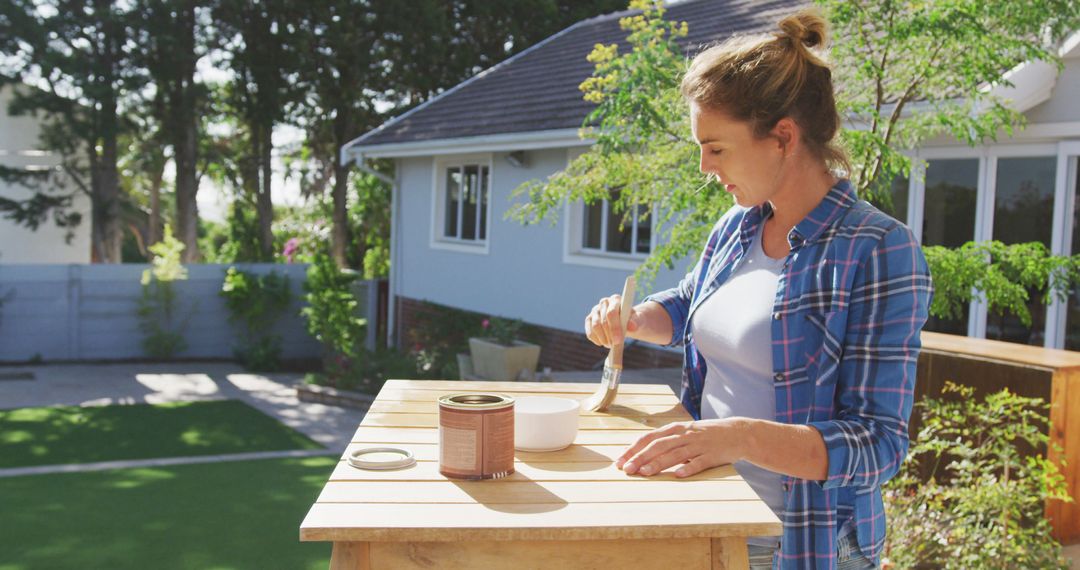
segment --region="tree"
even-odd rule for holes
[[[120,151],[118,140],[126,128],[122,115],[123,98],[138,88],[138,82],[131,72],[131,44],[126,6],[105,0],[60,1],[56,0],[9,0],[0,4],[0,28],[5,32],[0,40],[0,53],[6,56],[3,62],[4,83],[20,82],[33,88],[15,89],[9,112],[15,115],[32,114],[42,119],[42,148],[61,156],[60,168],[76,187],[92,198],[92,257],[95,261],[115,263],[120,261],[123,226],[120,219],[123,199],[118,168]],[[42,205],[49,199],[34,197],[29,203],[8,212],[23,212],[12,216],[16,219],[42,219],[27,212],[42,212]],[[46,205],[63,213],[65,199]]]
[[[731,204],[730,197],[698,171],[697,146],[691,142],[688,113],[677,89],[685,58],[676,40],[687,35],[687,24],[664,21],[665,8],[659,3],[636,0],[629,5],[641,13],[621,19],[620,26],[627,31],[631,51],[620,55],[617,45],[597,45],[588,58],[596,65],[595,74],[580,85],[586,100],[598,105],[583,122],[582,138],[595,137],[595,144],[565,169],[544,181],[530,181],[515,191],[515,196],[527,198],[512,209],[509,215],[524,223],[535,223],[545,219],[554,220],[565,202],[611,200],[612,209],[628,220],[634,211],[655,212],[653,227],[669,227],[669,239],[662,242],[640,271],[643,277],[650,278],[663,266],[673,267],[674,262],[700,246],[715,221]]]
[[[149,246],[156,244],[163,239],[162,198],[165,171],[168,158],[166,151],[165,130],[157,118],[161,116],[161,111],[156,109],[162,104],[161,98],[155,97],[142,106],[136,107],[130,118],[134,126],[120,141],[120,147],[124,149],[119,162],[123,191],[130,205],[129,212],[129,224],[133,225],[132,232],[143,256],[150,257],[154,255]]]
[[[206,33],[197,33],[199,17],[207,3],[194,0],[143,0],[141,8],[135,12],[137,19],[137,39],[141,48],[138,52],[137,64],[144,68],[153,87],[153,113],[162,126],[163,138],[171,147],[175,171],[175,191],[176,201],[175,224],[179,241],[184,244],[183,262],[189,263],[200,259],[197,238],[198,220],[197,198],[198,188],[198,166],[199,110],[206,98],[206,88],[195,81],[196,65],[208,50]],[[160,219],[150,225],[160,227]]]
[[[383,35],[381,27],[385,22],[380,10],[385,2],[355,2],[348,0],[335,0],[297,4],[296,14],[299,25],[298,43],[305,59],[301,74],[305,89],[305,104],[300,112],[307,134],[303,154],[317,165],[307,178],[307,194],[320,192],[332,177],[332,230],[330,254],[340,268],[348,265],[347,247],[350,241],[347,211],[348,166],[342,163],[339,150],[359,132],[376,126],[379,115],[375,109],[375,102],[387,80],[383,57]]]
[[[355,136],[376,126],[383,117],[376,109],[379,103],[393,103],[392,114],[401,111],[520,51],[582,17],[617,8],[620,1],[596,0],[589,2],[530,0],[508,3],[432,0],[405,3],[385,0],[333,1],[297,4],[292,21],[298,22],[297,43],[305,62],[300,68],[306,96],[299,117],[308,135],[297,162],[303,165],[305,194],[318,194],[330,185],[333,205],[332,258],[343,267],[353,255],[345,250],[350,243],[360,243],[359,258],[363,259],[369,238],[355,240],[349,234],[347,197],[349,169],[340,160],[339,149]],[[389,189],[375,180],[360,180],[356,187],[388,193]],[[364,227],[385,225],[370,217]],[[389,195],[377,197],[379,202],[388,202]],[[372,214],[385,217],[385,213],[368,210]]]
[[[1062,68],[1055,49],[1061,40],[1080,26],[1080,4],[1067,0],[1041,0],[1019,3],[1006,0],[960,0],[949,2],[919,2],[819,0],[833,29],[834,41],[831,54],[841,116],[849,117],[853,124],[841,136],[853,160],[852,180],[862,196],[887,200],[887,187],[896,175],[910,173],[910,160],[902,151],[916,148],[925,140],[947,134],[972,146],[1023,126],[1023,114],[1009,107],[1009,102],[991,92],[990,86],[1012,86],[1004,74],[1024,62],[1045,61]]]
[[[249,145],[242,160],[241,177],[244,188],[254,199],[259,228],[260,255],[265,261],[273,258],[272,220],[273,129],[293,112],[298,94],[297,83],[300,64],[295,46],[296,23],[289,21],[286,0],[222,0],[213,10],[215,25],[227,64],[235,77],[225,92],[228,108],[237,120]]]
[[[849,3],[838,0],[822,0],[826,16],[834,25],[833,59],[840,107],[846,117],[859,123],[841,133],[852,159],[853,176],[863,197],[873,197],[910,164],[901,152],[945,131],[972,144],[1017,126],[1022,116],[987,94],[986,85],[1004,84],[1003,74],[1022,62],[1038,59],[1058,63],[1053,50],[1064,34],[1080,26],[1079,5],[1065,1],[1052,0],[1018,3],[1001,0],[961,0],[946,3],[868,2]],[[633,50],[620,54],[615,46],[598,46],[588,58],[597,65],[593,75],[581,85],[586,99],[599,105],[585,121],[583,132],[596,138],[595,146],[549,180],[526,183],[515,194],[525,198],[510,214],[524,224],[554,218],[566,201],[592,201],[619,194],[612,206],[625,214],[641,207],[660,213],[654,226],[667,227],[667,236],[639,270],[645,277],[700,248],[705,234],[730,202],[697,172],[697,149],[689,141],[687,112],[676,91],[684,60],[673,39],[686,28],[662,20],[664,9],[658,2],[635,0],[630,5],[641,14],[621,21]]]

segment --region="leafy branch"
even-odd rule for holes
[[[1080,255],[1070,256],[1052,255],[1043,243],[1037,242],[1006,245],[998,241],[969,242],[956,249],[939,246],[924,246],[923,251],[933,277],[935,290],[930,310],[931,315],[941,318],[954,319],[963,317],[963,307],[972,301],[974,295],[981,294],[987,303],[989,310],[1000,315],[1014,314],[1027,326],[1031,326],[1032,319],[1028,305],[1030,289],[1038,293],[1041,304],[1048,304],[1051,300],[1066,301],[1071,287],[1080,282]]]

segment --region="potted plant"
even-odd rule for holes
[[[493,317],[482,321],[481,325],[487,337],[469,337],[469,343],[472,363],[475,374],[486,379],[502,381],[513,381],[521,379],[534,380],[541,346],[518,340],[516,337],[522,325],[521,321]]]

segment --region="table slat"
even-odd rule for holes
[[[496,383],[481,381],[443,380],[413,380],[391,379],[384,382],[384,389],[396,390],[403,389],[450,391],[491,391]],[[596,371],[596,383],[544,382],[499,382],[494,389],[504,393],[531,392],[558,392],[590,394],[596,391],[600,383],[602,371]],[[622,394],[642,394],[671,395],[672,391],[669,386],[661,384],[621,384],[618,391]]]
[[[579,430],[641,430],[648,431],[668,424],[679,419],[671,417],[643,417],[629,418],[613,416],[580,416],[579,423]],[[361,425],[376,427],[415,428],[420,427],[438,427],[438,413],[420,414],[367,412]]]
[[[627,449],[627,445],[615,444],[605,445],[597,444],[585,445],[575,444],[563,450],[544,452],[515,451],[515,458],[519,461],[527,463],[555,463],[594,462],[607,460],[614,461]],[[397,442],[386,442],[377,444],[367,443],[351,443],[343,454],[343,458],[355,451],[360,449],[386,446],[407,449],[412,452],[418,461],[439,461],[439,446],[433,443]]]
[[[546,540],[559,539],[585,540],[780,535],[781,525],[772,511],[760,500],[743,501],[710,501],[679,503],[676,508],[666,503],[599,503],[577,504],[562,502],[543,504],[363,504],[317,503],[310,510],[301,527],[301,540],[368,541]],[[393,528],[386,527],[391,520]]]
[[[618,404],[610,407],[604,412],[595,412],[581,409],[581,416],[655,417],[666,417],[676,421],[683,419],[689,419],[685,409],[678,403],[657,405],[635,403],[637,404]],[[368,413],[380,413],[433,414],[438,413],[438,403],[434,401],[425,402],[409,400],[398,401],[394,400],[377,400],[368,409]]]
[[[378,401],[401,401],[434,402],[443,395],[458,393],[486,393],[495,392],[507,394],[517,397],[528,396],[545,396],[562,397],[583,400],[589,397],[594,390],[587,392],[569,392],[535,391],[513,392],[494,390],[428,390],[383,388],[378,397]],[[640,394],[624,393],[621,388],[613,405],[639,404],[675,406],[680,404],[679,399],[669,390],[669,394]]]
[[[648,478],[636,475],[631,476],[616,468],[612,462],[606,460],[601,462],[551,463],[531,463],[515,462],[515,473],[502,480],[526,481],[637,481],[646,484],[655,480],[680,480],[673,475],[671,469]],[[457,481],[443,476],[439,471],[437,462],[421,461],[410,467],[398,470],[379,471],[356,469],[344,461],[340,461],[330,476],[330,481]],[[692,481],[734,479],[741,479],[732,467],[728,465],[707,470],[681,481]]]
[[[563,502],[572,503],[675,502],[719,501],[730,500],[751,500],[758,497],[746,482],[732,480],[702,481],[690,486],[681,481],[653,481],[645,488],[638,481],[608,482],[601,490],[591,481],[457,481],[453,483],[417,481],[355,482],[328,482],[318,499],[319,503],[510,503],[518,504]]]
[[[439,440],[438,429],[433,427],[425,428],[405,428],[370,426],[362,425],[357,430],[352,439],[353,443],[422,443],[437,444]],[[649,431],[645,430],[580,430],[575,440],[576,445],[610,444],[615,445],[631,445]]]

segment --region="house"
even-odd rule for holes
[[[91,226],[90,222],[91,200],[85,193],[76,193],[72,205],[73,210],[82,214],[82,222],[72,229],[71,240],[67,239],[68,229],[59,227],[50,219],[41,224],[35,231],[4,217],[0,217],[0,264],[27,263],[89,263],[91,256]],[[59,158],[46,151],[39,150],[40,122],[32,115],[11,116],[8,112],[13,92],[11,86],[0,87],[0,167],[19,170],[38,171],[55,168],[59,163]],[[0,178],[0,197],[20,201],[32,197],[33,191],[23,185]]]
[[[422,300],[482,313],[517,318],[541,327],[559,360],[546,363],[558,367],[593,367],[605,352],[591,347],[582,333],[584,316],[599,298],[619,291],[623,280],[656,245],[657,233],[644,221],[621,232],[608,218],[606,206],[569,205],[555,225],[524,226],[503,216],[512,206],[511,192],[521,183],[557,172],[589,144],[578,137],[578,129],[591,106],[583,101],[578,86],[593,70],[585,58],[595,43],[622,43],[625,33],[618,26],[619,13],[582,21],[352,141],[340,152],[364,169],[366,159],[392,159],[395,165],[392,214],[391,329],[400,342]],[[1064,71],[1040,63],[1022,66],[1010,73],[1016,86],[1007,93],[1029,122],[1026,130],[975,149],[945,138],[915,151],[925,175],[894,183],[894,214],[909,224],[924,244],[958,245],[969,240],[1042,241],[1056,253],[1080,252],[1080,228],[1076,229],[1077,157],[1080,153],[1080,109],[1071,97],[1080,92],[1080,52],[1076,35],[1063,46]],[[1080,294],[1038,310],[1039,317],[1030,329],[1011,319],[988,318],[985,306],[974,302],[961,322],[931,321],[929,329],[1080,350]],[[689,22],[690,35],[681,44],[689,51],[736,32],[769,31],[781,15],[802,4],[791,1],[742,2],[691,1],[670,5],[667,18]],[[679,363],[677,352],[636,346],[632,350],[636,366]],[[691,258],[656,277],[655,288],[674,286],[693,262]]]

